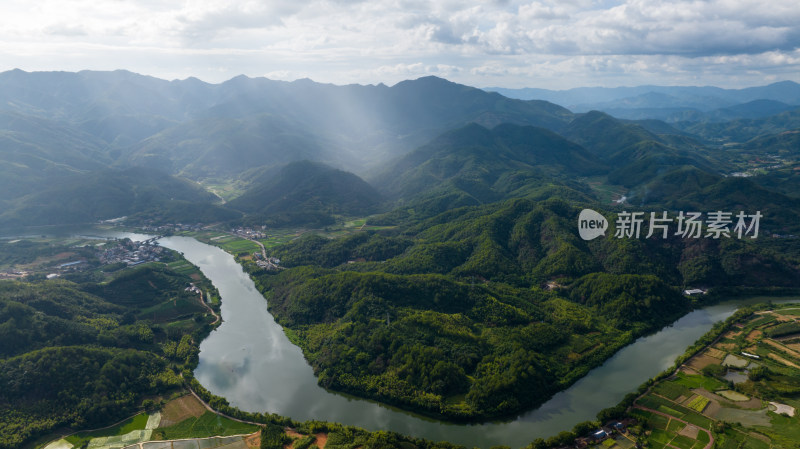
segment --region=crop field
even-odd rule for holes
[[[97,431],[87,432],[81,432],[64,439],[75,447],[87,445],[87,449],[119,449],[139,442],[151,440],[154,426],[156,428],[161,417],[157,413],[153,415],[149,415],[145,413],[141,413],[117,425],[110,428]]]
[[[671,419],[660,415],[640,410],[636,410],[634,414],[636,418],[642,421],[646,421],[648,427],[652,430],[648,440],[651,449],[659,448],[703,449],[710,440],[708,434],[697,427],[692,425],[687,425],[675,419]]]
[[[257,431],[259,427],[241,423],[216,415],[208,410],[199,417],[192,416],[177,424],[168,427],[158,428],[154,435],[161,439],[202,438],[217,436],[226,436],[250,434]]]
[[[708,404],[710,402],[709,399],[698,395],[693,398],[687,405],[687,407],[698,412],[702,413],[702,412]]]
[[[694,411],[665,399],[651,395],[647,395],[637,400],[637,404],[641,405],[648,408],[653,409],[677,418],[682,419],[690,423],[706,429],[710,428],[712,420]]]
[[[249,240],[236,237],[234,240],[226,241],[224,238],[216,242],[223,250],[236,254],[244,252],[251,253],[260,250],[260,247],[255,243]]]
[[[189,262],[183,259],[178,261],[169,263],[168,267],[178,273],[181,274],[189,275],[196,272],[197,268]]]
[[[167,403],[162,410],[162,414],[161,427],[167,427],[172,426],[190,418],[198,418],[206,412],[205,408],[192,394],[188,394],[173,400]]]
[[[711,392],[721,389],[727,388],[726,384],[716,379],[707,377],[700,375],[690,375],[683,373],[679,373],[674,381],[674,382],[684,386],[690,389],[695,388],[703,388]]]

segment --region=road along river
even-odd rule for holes
[[[266,302],[249,277],[229,254],[220,249],[186,237],[166,237],[159,241],[162,246],[181,252],[191,262],[198,266],[219,290],[222,300],[222,325],[201,343],[199,364],[194,375],[209,391],[228,400],[230,404],[246,411],[275,413],[299,420],[316,420],[333,421],[373,430],[388,430],[436,441],[444,440],[470,447],[487,448],[494,445],[524,446],[539,437],[546,438],[564,430],[570,430],[576,423],[594,419],[597,411],[614,405],[648,379],[672,365],[676,357],[719,321],[728,317],[739,307],[754,300],[737,300],[703,308],[690,313],[657,333],[641,338],[623,349],[566,390],[555,395],[546,403],[509,421],[469,425],[448,423],[418,416],[381,404],[328,391],[319,386],[300,349],[291,343],[268,311]],[[107,236],[142,239],[148,236],[120,233],[103,233]]]

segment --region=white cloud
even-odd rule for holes
[[[0,11],[0,69],[65,70],[124,68],[158,76],[195,76],[216,82],[241,73],[256,77],[267,73],[285,80],[296,75],[327,82],[391,83],[410,77],[433,74],[476,85],[568,87],[585,84],[639,84],[655,82],[720,84],[725,85],[760,84],[758,76],[800,80],[798,53],[800,46],[800,11],[795,0],[774,0],[766,4],[756,0],[681,0],[667,3],[660,0],[431,0],[255,0],[163,2],[152,0],[116,0],[105,2],[82,0],[47,0],[37,3],[7,0]]]

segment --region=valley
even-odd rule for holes
[[[542,99],[516,99],[431,76],[382,86],[341,86],[240,77],[215,85],[196,80],[166,81],[126,72],[34,73],[0,72],[0,188],[0,229],[12,238],[0,241],[0,269],[5,270],[2,329],[9,342],[0,362],[9,365],[8,394],[0,399],[8,423],[48,423],[1,432],[24,440],[64,425],[80,430],[181,393],[190,386],[217,411],[264,425],[281,435],[296,427],[304,439],[321,433],[349,448],[387,436],[395,447],[436,447],[433,439],[466,446],[558,447],[572,429],[581,430],[654,375],[736,305],[712,313],[717,304],[740,297],[797,295],[800,289],[800,201],[793,82],[745,92],[721,92],[716,109],[621,112],[610,98],[596,108],[571,110]],[[80,357],[110,379],[122,371],[130,388],[99,408],[77,398],[107,395],[107,386],[82,374],[57,400],[60,416],[38,415],[41,404],[28,409],[18,366],[40,363],[64,368],[68,357]],[[760,217],[760,231],[736,235],[735,224],[703,220],[695,237],[657,231],[653,219],[644,221],[641,234],[624,236],[624,218],[633,212],[675,222],[690,211]],[[103,221],[103,233],[131,230],[160,236],[158,245],[123,242],[115,248],[84,237],[41,238],[63,224],[85,229]],[[643,369],[648,338],[660,341],[684,320],[706,319]],[[589,240],[578,234],[578,214],[589,208],[610,223],[605,237]],[[594,400],[586,388],[605,374],[597,391],[624,378],[627,383]],[[603,371],[619,359],[627,360],[629,373]],[[783,350],[771,359],[792,369],[791,354]],[[702,398],[673,406],[700,408]],[[70,413],[64,395],[82,405]],[[126,368],[135,362],[146,368],[137,374]],[[785,91],[782,105],[770,96]],[[708,295],[684,295],[695,288]]]

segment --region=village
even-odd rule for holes
[[[266,232],[266,227],[267,226],[263,225],[259,228],[261,229],[249,227],[235,227],[230,230],[231,234],[247,239],[253,240],[256,239],[263,239],[268,237],[268,234]]]
[[[119,240],[117,245],[103,251],[98,257],[102,264],[107,264],[124,263],[128,266],[133,266],[148,262],[156,262],[160,261],[165,249],[157,244],[156,238],[152,238],[142,242],[134,242],[129,239]]]

